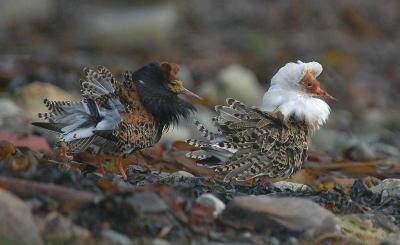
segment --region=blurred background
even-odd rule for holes
[[[44,96],[53,99],[79,99],[79,79],[83,75],[81,71],[84,66],[95,67],[100,64],[110,68],[115,75],[127,70],[133,70],[152,60],[175,62],[181,65],[180,78],[185,81],[186,86],[206,98],[206,102],[198,106],[199,114],[195,116],[207,125],[212,115],[212,105],[224,102],[226,97],[233,97],[252,105],[259,105],[263,94],[268,88],[270,79],[279,68],[288,62],[299,60],[320,62],[325,70],[319,78],[323,87],[339,100],[331,103],[333,112],[328,123],[313,138],[313,148],[338,159],[345,157],[353,160],[400,159],[400,2],[396,0],[366,1],[361,0],[311,1],[220,0],[133,1],[121,0],[110,1],[44,0],[0,0],[0,139],[23,134],[44,134],[29,126],[38,113],[44,110],[42,103]],[[164,143],[196,136],[189,120],[163,137]]]

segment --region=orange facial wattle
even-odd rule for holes
[[[331,99],[335,100],[335,98],[325,91],[320,87],[320,82],[316,79],[315,78],[315,74],[312,72],[307,72],[304,76],[300,82],[300,84],[304,87],[305,91],[311,94],[327,99]]]

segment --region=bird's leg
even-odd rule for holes
[[[127,180],[128,179],[122,163],[122,158],[120,157],[116,157],[114,158],[115,160],[115,164],[121,175],[126,182]]]
[[[69,155],[68,153],[68,149],[67,145],[63,142],[60,142],[59,145],[59,156],[62,157],[63,157],[69,160],[69,161],[73,160],[73,156]]]
[[[103,163],[104,157],[99,153],[100,154],[96,154],[95,159],[97,165],[98,165],[100,172],[103,176],[107,174],[106,173]]]

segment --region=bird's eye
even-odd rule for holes
[[[311,88],[313,84],[311,82],[307,82],[307,87]]]
[[[176,86],[177,84],[177,82],[175,81],[170,81],[170,83],[172,86]]]

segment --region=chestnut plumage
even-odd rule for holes
[[[187,94],[187,89],[183,87],[183,83],[177,78],[179,67],[175,64],[154,62],[146,65],[133,72],[125,72],[123,82],[116,80],[110,71],[103,66],[99,66],[97,70],[84,69],[85,80],[81,81],[83,100],[76,102],[43,100],[49,112],[39,113],[39,117],[46,121],[32,124],[59,133],[59,141],[67,145],[69,153],[76,153],[85,151],[89,149],[97,154],[106,154],[118,157],[125,157],[134,151],[153,146],[161,138],[163,131],[168,129],[171,124],[176,124],[182,118],[187,118],[191,112],[196,110],[194,106],[178,97],[182,93]],[[120,159],[117,159],[117,165],[122,175],[126,180],[126,174],[122,167]]]

